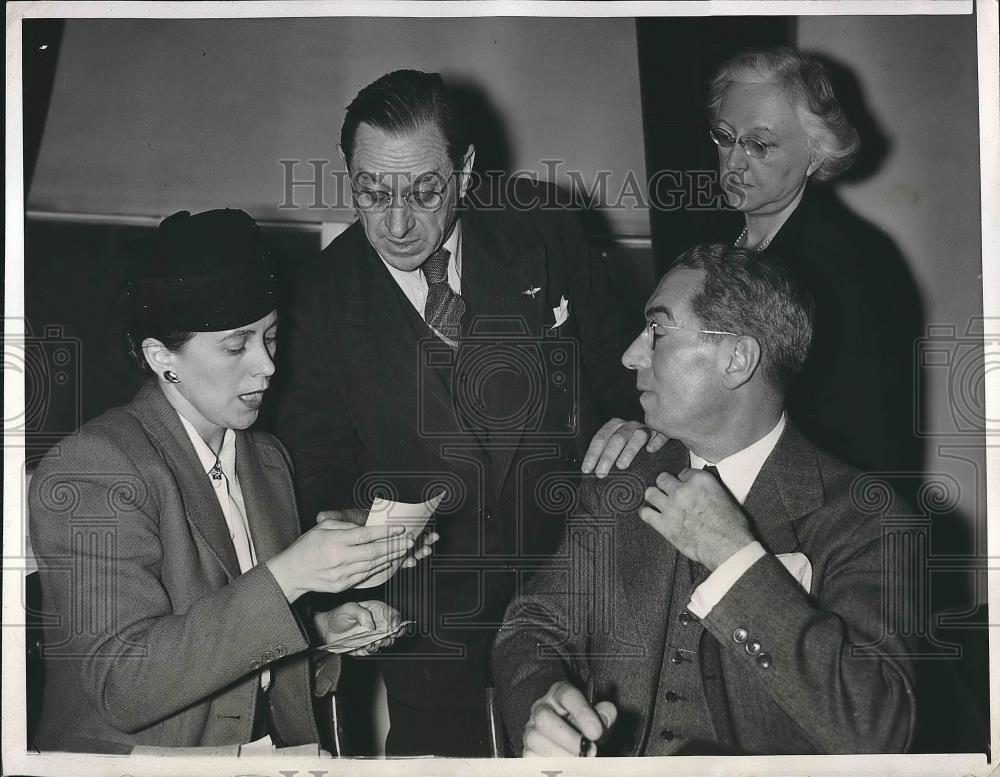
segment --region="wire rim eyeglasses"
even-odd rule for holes
[[[397,196],[394,192],[365,188],[355,188],[352,184],[352,191],[354,203],[357,208],[365,212],[382,213],[398,200],[404,205],[414,211],[428,213],[436,212],[443,206],[447,190],[455,176],[449,176],[441,189],[412,189]],[[431,180],[439,179],[443,176],[434,175],[426,177]]]
[[[762,141],[751,136],[744,136],[737,138],[722,127],[713,127],[708,131],[713,142],[722,149],[730,149],[738,142],[749,157],[757,159],[763,159],[767,157],[770,146]]]
[[[651,344],[655,343],[656,338],[664,335],[656,333],[656,329],[689,331],[701,334],[708,334],[713,335],[741,337],[736,333],[728,331],[716,330],[694,329],[677,325],[659,323],[647,317],[644,331]]]

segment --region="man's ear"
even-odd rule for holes
[[[760,365],[762,353],[759,342],[753,337],[744,335],[737,338],[736,342],[730,354],[730,359],[724,373],[724,385],[730,389],[736,389],[745,384],[751,379]]]
[[[459,189],[459,197],[461,198],[465,196],[471,182],[471,176],[474,165],[476,152],[474,145],[470,144],[462,161],[462,169],[460,174]]]
[[[171,351],[160,341],[155,338],[147,337],[142,342],[141,346],[143,355],[147,362],[155,373],[160,376],[167,370],[173,369],[174,365],[175,354]]]
[[[345,154],[341,144],[337,142],[336,146],[339,156],[344,166],[344,169],[349,171],[349,169]]]

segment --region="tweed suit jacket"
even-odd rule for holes
[[[882,520],[861,510],[851,490],[858,472],[818,450],[789,423],[757,477],[743,506],[753,531],[768,553],[743,574],[701,622],[688,612],[670,612],[678,551],[637,515],[644,490],[662,470],[674,473],[688,466],[688,451],[674,440],[656,454],[641,454],[629,470],[600,480],[591,477],[581,485],[575,519],[568,522],[559,552],[510,605],[493,651],[494,671],[507,731],[518,754],[531,705],[559,679],[579,683],[594,674],[599,698],[614,701],[620,712],[606,754],[641,755],[662,753],[661,731],[651,729],[657,711],[671,715],[671,736],[684,736],[686,714],[706,709],[715,733],[708,741],[692,742],[688,752],[722,752],[746,754],[904,752],[910,740],[914,715],[911,670],[902,640],[883,625],[883,601],[893,576],[883,574]],[[705,690],[688,699],[664,698],[678,672],[704,672],[706,639],[718,642],[724,693],[715,699]],[[668,623],[678,619],[702,631],[696,658],[673,666],[664,654]],[[808,592],[788,573],[775,554],[804,553],[812,565],[812,583]],[[745,647],[753,639],[772,659],[766,667]]]
[[[151,380],[127,406],[110,410],[64,440],[45,457],[32,478],[29,497],[31,539],[40,569],[45,617],[45,683],[43,709],[36,740],[38,749],[127,753],[134,745],[203,746],[245,743],[250,740],[261,668],[268,665],[272,675],[271,702],[279,735],[287,745],[319,741],[311,702],[313,685],[302,618],[288,602],[264,562],[291,544],[299,534],[289,465],[283,448],[269,435],[251,431],[236,431],[236,463],[258,565],[242,575],[222,512],[178,415]],[[339,662],[330,657],[326,670],[339,672]]]

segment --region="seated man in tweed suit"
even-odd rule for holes
[[[851,496],[857,471],[817,449],[786,420],[783,397],[809,351],[813,305],[774,258],[718,244],[696,247],[682,254],[657,287],[646,308],[647,326],[623,355],[624,364],[635,371],[647,425],[672,440],[656,453],[643,452],[626,471],[584,481],[558,552],[510,604],[493,651],[494,673],[507,730],[517,753],[541,756],[789,753],[905,752],[914,726],[911,670],[901,639],[886,624],[881,606],[898,580],[883,567],[883,521]],[[892,513],[906,508],[893,498]]]

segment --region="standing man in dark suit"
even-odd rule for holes
[[[475,154],[452,96],[439,75],[397,70],[364,88],[348,108],[341,134],[341,152],[351,180],[358,219],[300,277],[289,345],[291,378],[279,416],[279,434],[291,451],[304,516],[326,509],[343,509],[360,521],[375,496],[416,504],[445,489],[447,495],[435,514],[440,564],[412,575],[408,568],[389,580],[384,594],[406,618],[416,620],[416,634],[379,658],[391,714],[387,754],[489,755],[486,688],[490,686],[488,652],[506,604],[520,583],[555,547],[561,532],[560,483],[577,469],[582,445],[609,409],[629,404],[628,376],[614,358],[627,341],[627,331],[611,317],[600,273],[593,269],[586,244],[570,213],[552,208],[551,191],[526,182],[504,188],[509,197],[477,199],[470,188]]]
[[[778,261],[768,256],[719,244],[687,250],[664,277],[646,306],[647,326],[622,357],[635,374],[648,427],[672,439],[658,453],[641,452],[628,470],[585,480],[559,550],[510,605],[494,649],[494,669],[504,718],[518,753],[548,756],[593,754],[600,739],[602,753],[627,755],[905,752],[911,739],[914,711],[911,672],[900,637],[888,628],[883,610],[898,582],[883,562],[883,523],[856,487],[858,472],[817,449],[785,419],[784,390],[807,356],[812,330],[812,304]],[[883,512],[897,514],[906,509],[886,491]]]

